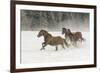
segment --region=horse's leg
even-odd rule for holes
[[[77,47],[77,43],[74,35],[72,39],[71,42],[72,40],[72,45],[75,47]]]
[[[72,40],[70,40],[71,45],[74,45],[74,41]]]
[[[43,47],[39,50],[42,50],[46,48]]]
[[[45,50],[44,46],[41,46],[43,47],[39,50]]]
[[[58,50],[58,46],[56,46],[56,52]]]
[[[81,44],[83,43],[82,38],[80,38],[79,41]]]
[[[76,47],[76,42],[73,38],[73,40],[71,40],[72,45],[75,47]]]
[[[45,42],[42,43],[42,48],[39,50],[43,50],[44,49],[45,50],[44,46],[45,48]]]
[[[45,50],[45,46],[46,47],[48,43],[45,42],[41,49],[39,50]]]
[[[46,42],[43,42],[42,44],[42,48],[43,47]]]
[[[75,42],[73,41],[72,40],[72,45],[75,46]]]
[[[75,48],[76,47],[78,47],[77,42],[76,40],[74,43]]]
[[[65,50],[64,44],[61,44],[62,48],[64,48]]]

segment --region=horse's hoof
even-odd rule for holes
[[[39,50],[44,50],[42,48]]]
[[[41,48],[40,50],[45,50],[45,48]]]
[[[54,50],[57,51],[59,50]]]

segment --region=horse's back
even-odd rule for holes
[[[62,43],[63,43],[63,38],[59,37],[61,36],[56,36],[55,38],[55,36],[51,38],[50,41],[50,45],[58,45]]]
[[[52,40],[62,41],[63,39],[63,38],[59,36],[51,37],[54,39]]]
[[[73,34],[74,41],[75,39],[76,41],[82,38],[82,33],[80,32],[75,32],[71,33]]]
[[[73,34],[76,36],[79,37],[83,36],[82,35],[82,33],[81,32],[77,32]]]

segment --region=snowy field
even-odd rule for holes
[[[89,38],[89,32],[82,32],[83,37],[87,40],[81,44],[80,43],[78,47],[70,46],[68,49],[65,45],[66,49],[64,49],[60,46],[58,46],[58,51],[55,51],[55,47],[53,46],[49,46],[49,45],[45,47],[45,50],[40,51],[42,50],[40,50],[42,46],[42,42],[44,42],[44,38],[42,37],[38,38],[37,35],[39,31],[22,31],[21,34],[21,63],[24,64],[39,63],[48,63],[63,62],[68,62],[66,63],[72,62],[76,63],[77,62],[81,62],[83,64],[87,64],[91,62],[91,54],[90,49],[91,51],[90,47]],[[59,36],[59,35],[63,37],[64,39],[64,35],[61,34],[61,32],[50,32],[51,34],[55,36]]]

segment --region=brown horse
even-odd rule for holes
[[[40,31],[37,36],[38,37],[39,37],[43,36],[44,38],[44,42],[42,44],[42,48],[40,50],[46,49],[45,48],[45,46],[49,45],[57,47],[56,48],[56,52],[58,49],[58,45],[61,45],[65,50],[64,43],[68,48],[68,44],[65,39],[64,39],[59,36],[54,36],[56,37],[53,36],[45,30],[40,30]]]
[[[65,39],[69,38],[69,39],[74,46],[77,46],[77,42],[79,41],[83,42],[81,41],[85,41],[86,40],[82,37],[82,33],[80,32],[71,32],[71,30],[70,29],[62,28],[62,34],[65,34]]]

